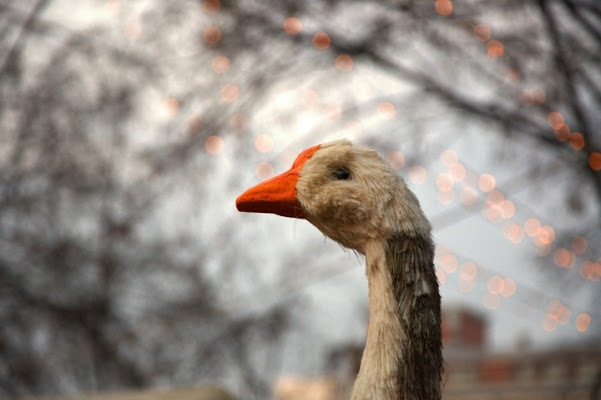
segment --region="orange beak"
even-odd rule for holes
[[[288,217],[305,219],[305,214],[296,196],[296,185],[300,171],[304,165],[318,149],[318,145],[302,151],[294,162],[290,170],[261,183],[249,189],[237,198],[236,203],[237,210],[245,212],[270,213]]]

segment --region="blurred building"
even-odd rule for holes
[[[582,346],[568,346],[550,350],[528,350],[527,341],[523,340],[511,352],[491,353],[486,350],[487,321],[483,316],[469,309],[459,307],[444,310],[442,327],[445,363],[443,399],[448,400],[460,399],[465,400],[476,399],[515,400],[546,399],[587,400],[593,398],[590,393],[601,390],[601,344]],[[349,398],[353,381],[359,367],[362,345],[345,345],[332,351],[326,362],[333,372],[329,377],[297,378],[286,377],[279,381],[275,388],[275,399],[280,400],[298,400],[303,399],[326,400],[341,400]]]

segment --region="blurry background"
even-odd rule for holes
[[[243,190],[289,167],[298,152],[315,144],[345,137],[377,149],[415,191],[433,224],[445,319],[448,397],[456,382],[466,382],[467,393],[496,381],[508,387],[560,383],[598,397],[601,374],[601,4],[592,0],[265,1],[174,0],[170,2],[102,0],[0,0],[0,397],[219,384],[241,399],[264,399],[276,390],[283,399],[299,380],[334,376],[351,383],[367,324],[367,290],[362,259],[331,242],[305,221],[236,212],[234,201]],[[473,370],[457,374],[466,356]],[[515,360],[533,360],[531,364],[516,366]]]

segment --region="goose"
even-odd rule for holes
[[[431,234],[431,225],[422,211],[418,200],[405,183],[376,151],[346,140],[339,140],[314,146],[301,152],[289,170],[249,189],[236,199],[237,209],[242,212],[271,213],[286,217],[305,219],[334,241],[365,256],[368,297],[369,319],[365,346],[351,396],[352,400],[441,399],[441,377],[443,369],[441,334],[441,300],[434,265],[434,246]]]

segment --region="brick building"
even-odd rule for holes
[[[490,353],[485,350],[487,327],[486,319],[476,312],[463,308],[444,309],[442,330],[444,349],[445,366],[443,400],[526,400],[535,399],[566,400],[590,400],[594,391],[601,400],[601,343],[578,346],[560,347],[552,350],[536,351],[525,348],[503,353]],[[346,345],[332,351],[327,363],[337,372],[328,377],[285,378],[276,385],[275,398],[279,400],[342,400],[348,399],[354,378],[358,370],[363,345]]]

